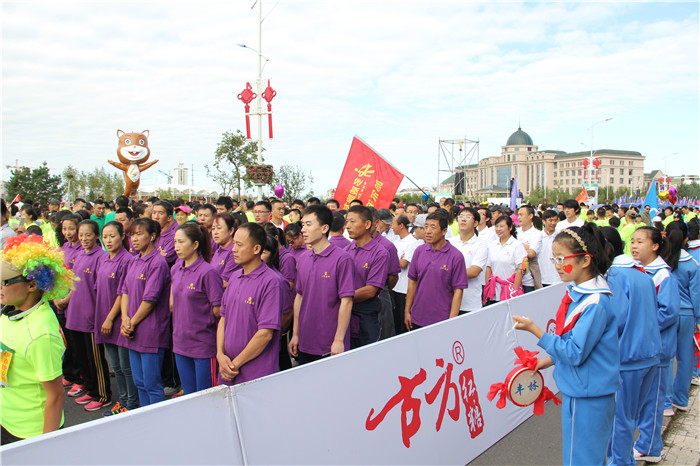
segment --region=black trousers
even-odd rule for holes
[[[108,365],[105,358],[103,345],[95,343],[94,334],[85,332],[76,331],[72,331],[74,338],[74,353],[84,385],[89,395],[96,401],[106,403],[111,400],[111,388]]]
[[[404,321],[405,315],[406,294],[393,291],[391,291],[395,303],[394,308],[394,321],[395,331],[396,335],[398,335],[407,332]]]
[[[65,313],[56,313],[57,318],[66,341],[66,348],[63,355],[62,366],[63,377],[69,382],[82,385],[83,381],[74,357],[75,337],[72,331],[65,327],[66,322]]]

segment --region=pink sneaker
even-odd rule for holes
[[[66,379],[64,378],[62,379],[62,383],[64,387],[65,388],[72,387],[73,384]]]
[[[75,401],[76,403],[81,405],[85,405],[93,401],[92,397],[88,394],[85,394],[85,395],[78,397]]]
[[[85,392],[85,387],[82,385],[77,384],[73,384],[70,390],[68,391],[67,396],[72,397],[77,397],[81,395]]]
[[[109,404],[106,402],[104,403],[97,401],[92,400],[83,407],[87,411],[96,411]]]
[[[667,409],[664,409],[663,414],[664,417],[671,417],[675,415],[675,410],[671,408]]]

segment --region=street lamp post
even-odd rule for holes
[[[593,185],[594,175],[596,168],[597,168],[594,164],[593,153],[594,155],[593,142],[593,134],[594,136],[593,130],[596,125],[609,121],[613,119],[612,117],[599,121],[595,123],[588,128],[591,133],[591,141],[590,148],[589,165],[590,169],[589,178],[591,185]],[[597,202],[597,182],[596,184],[596,204]]]

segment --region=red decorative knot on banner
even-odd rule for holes
[[[441,429],[446,410],[453,421],[459,421],[462,411],[466,416],[466,426],[471,438],[475,438],[483,432],[484,422],[472,369],[468,368],[461,372],[457,379],[459,385],[452,381],[453,370],[454,366],[451,362],[445,363],[444,359],[438,358],[436,362],[436,367],[443,369],[435,385],[425,395],[425,400],[429,405],[433,405],[441,395],[440,407],[435,426],[438,433]],[[411,447],[410,438],[419,431],[421,424],[421,396],[413,396],[413,391],[427,379],[427,372],[422,367],[417,374],[411,378],[399,376],[399,391],[390,398],[378,414],[372,407],[366,420],[365,428],[369,431],[375,430],[383,421],[389,412],[397,405],[401,404],[401,435],[403,444],[407,448]],[[453,356],[458,365],[464,363],[462,343],[453,345]],[[456,349],[461,347],[462,351]]]
[[[268,85],[262,94],[262,97],[266,100],[267,104],[268,115],[269,137],[271,139],[273,139],[273,135],[271,107],[271,102],[276,95],[276,91],[270,86],[270,80],[268,80]]]
[[[553,400],[556,405],[560,405],[561,401],[544,385],[544,380],[540,372],[535,370],[537,363],[536,355],[540,352],[532,352],[525,350],[521,347],[516,347],[515,352],[518,357],[514,363],[517,367],[510,372],[503,383],[492,384],[487,397],[490,402],[500,393],[496,406],[499,410],[505,407],[507,397],[515,406],[524,407],[534,404],[533,413],[538,416],[544,413],[544,406],[546,401]]]
[[[257,94],[252,91],[252,87],[249,82],[246,82],[246,88],[236,97],[240,100],[245,104],[246,134],[247,139],[251,139],[250,124],[249,114],[250,110],[250,102],[257,97]]]

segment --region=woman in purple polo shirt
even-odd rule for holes
[[[299,223],[291,223],[285,227],[284,231],[288,246],[289,251],[292,253],[295,260],[301,254],[305,253],[307,250],[303,237],[301,233],[301,227]]]
[[[216,327],[219,316],[223,286],[221,278],[213,266],[208,263],[211,258],[211,243],[206,229],[195,222],[186,222],[177,228],[174,243],[175,251],[179,259],[174,265],[171,271],[172,283],[170,300],[173,322],[173,350],[183,390],[185,395],[209,388],[216,384],[217,369],[216,362]]]
[[[76,396],[84,393],[84,387],[82,378],[77,367],[74,363],[73,350],[73,339],[72,332],[66,328],[66,323],[65,310],[68,305],[69,295],[64,298],[54,300],[53,303],[55,307],[58,320],[66,340],[66,349],[64,353],[62,366],[63,376],[63,385],[71,389],[67,392],[68,396]],[[59,211],[59,220],[56,229],[56,237],[59,245],[63,251],[65,264],[69,269],[73,268],[76,253],[81,251],[82,247],[78,237],[78,224],[83,218],[66,211]]]
[[[141,407],[165,400],[161,371],[165,349],[169,348],[170,332],[169,291],[170,287],[170,270],[164,257],[158,253],[154,246],[160,232],[160,225],[149,218],[137,218],[132,225],[132,245],[140,253],[129,264],[122,289],[121,311],[122,315],[121,334],[126,337],[125,346],[128,347],[133,379],[138,391]]]
[[[138,392],[133,381],[129,357],[129,351],[125,344],[125,337],[120,333],[121,321],[121,297],[120,290],[123,285],[128,267],[134,256],[128,251],[129,245],[125,234],[123,225],[117,221],[111,221],[106,224],[102,231],[102,240],[108,254],[102,257],[98,265],[96,277],[95,342],[104,344],[105,353],[110,366],[114,372],[119,392],[119,399],[115,405],[104,413],[105,417],[138,408],[139,403]]]
[[[280,280],[281,291],[280,298],[282,310],[282,320],[280,336],[280,359],[279,361],[280,371],[288,369],[292,367],[290,354],[288,348],[288,334],[293,318],[293,313],[294,293],[290,284],[281,272],[280,268],[281,262],[279,243],[276,238],[268,234],[264,250],[261,256],[262,261],[275,272]]]
[[[74,360],[81,374],[87,393],[75,399],[76,403],[85,405],[84,409],[88,411],[96,411],[111,401],[111,390],[109,378],[109,372],[102,345],[96,344],[94,335],[95,325],[95,289],[96,271],[102,258],[106,255],[98,243],[100,231],[97,222],[90,220],[84,220],[79,223],[78,234],[84,252],[77,255],[73,267],[74,273],[79,279],[69,297],[69,302],[66,311],[66,327],[73,332],[73,348]]]
[[[218,247],[214,248],[210,263],[214,269],[222,279],[224,288],[227,286],[227,283],[233,271],[240,267],[235,262],[232,254],[233,238],[237,225],[236,221],[232,215],[226,212],[214,214],[211,233],[212,239]]]

